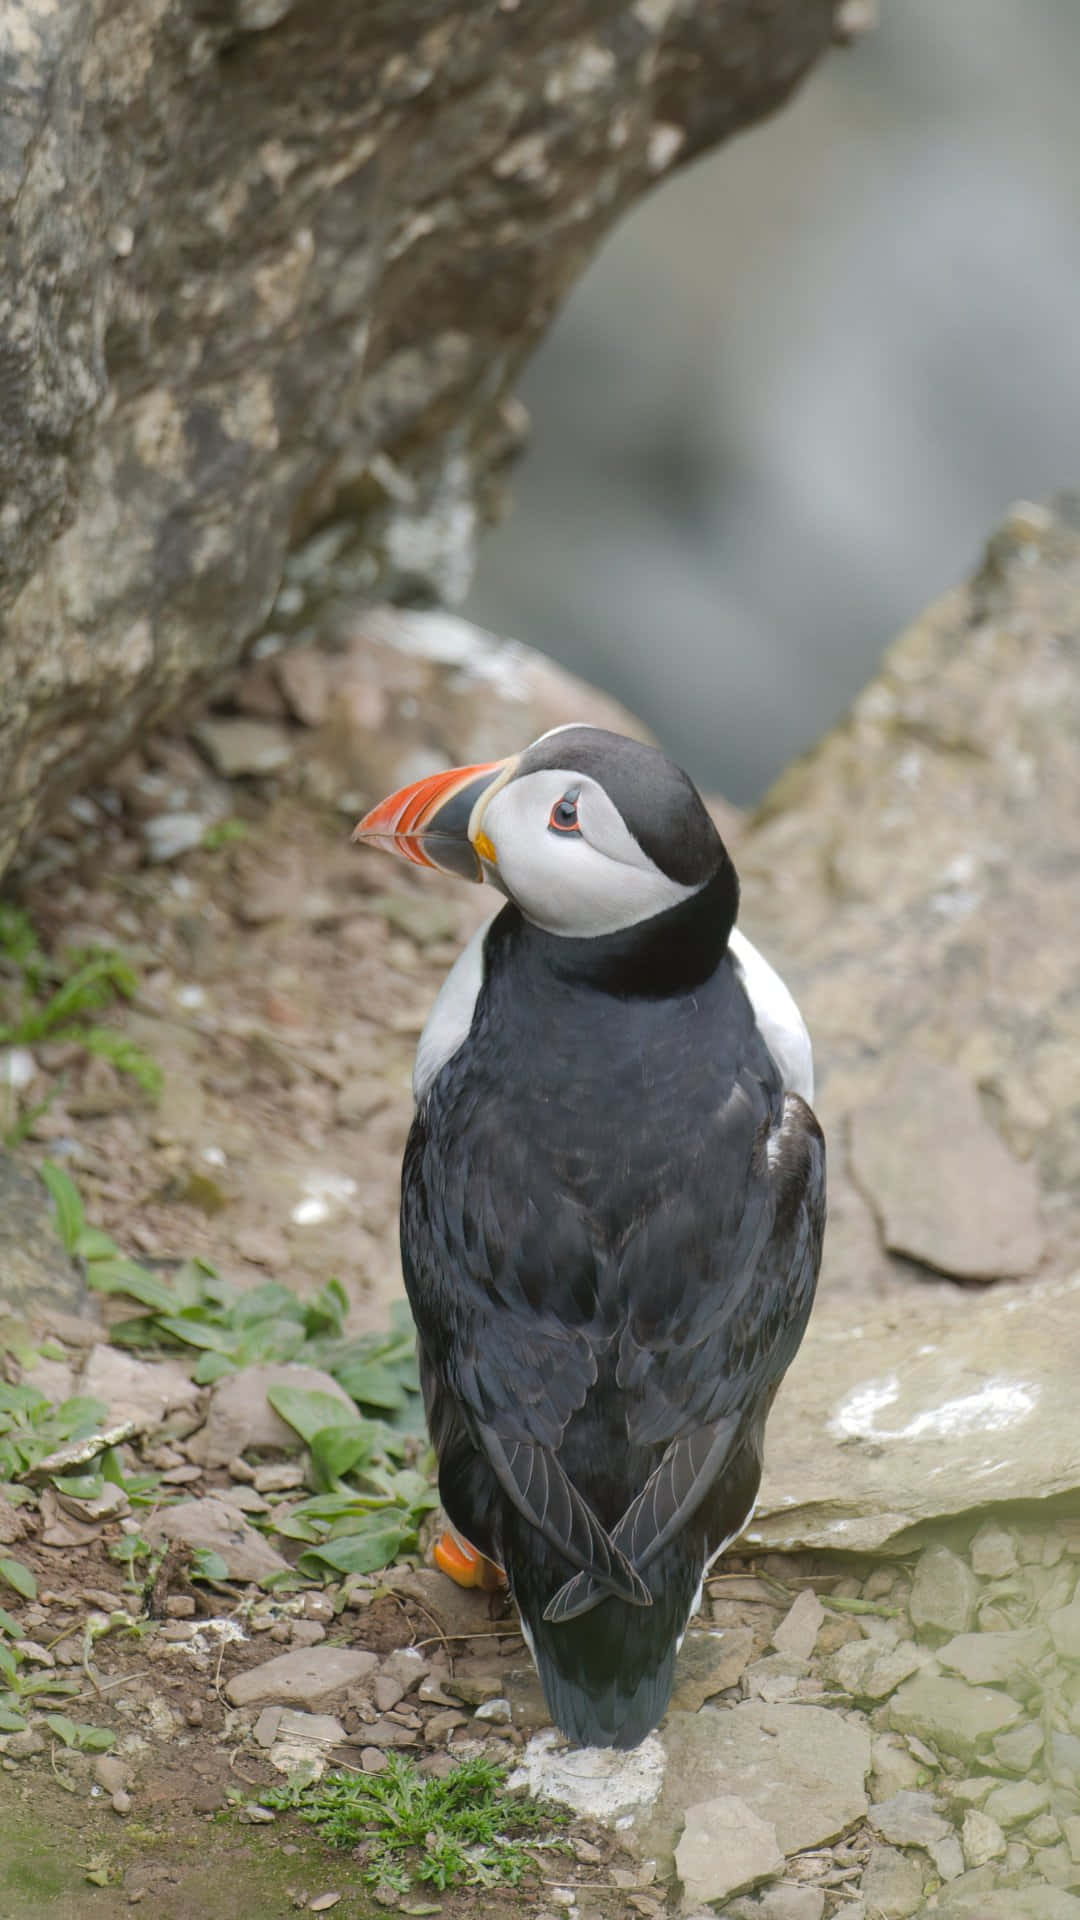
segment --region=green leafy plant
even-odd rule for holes
[[[28,1724],[26,1711],[38,1696],[63,1696],[80,1691],[80,1681],[59,1677],[50,1669],[29,1673],[19,1645],[23,1637],[23,1630],[16,1619],[0,1608],[0,1733],[24,1731]],[[26,1597],[33,1597],[21,1586],[19,1590]]]
[[[98,1024],[94,1016],[134,996],[139,981],[129,961],[113,950],[97,947],[69,950],[55,957],[44,950],[26,913],[9,902],[0,902],[0,1046],[31,1046],[46,1040],[73,1042],[109,1062],[154,1098],[161,1091],[162,1075],[159,1066],[140,1046],[116,1029]],[[15,1132],[27,1116],[17,1114],[12,1125]]]
[[[405,1894],[416,1881],[444,1890],[453,1886],[516,1885],[535,1864],[533,1851],[556,1843],[544,1833],[566,1816],[541,1803],[508,1795],[504,1790],[505,1770],[484,1759],[466,1760],[443,1780],[421,1773],[414,1762],[392,1753],[382,1774],[371,1776],[330,1772],[317,1782],[295,1781],[261,1795],[262,1806],[294,1809],[334,1846],[359,1847],[365,1879]]]
[[[111,1729],[83,1723],[74,1722],[64,1715],[57,1713],[48,1713],[43,1716],[44,1723],[67,1747],[86,1752],[107,1752],[115,1745],[116,1735]]]
[[[270,1403],[308,1447],[316,1495],[262,1524],[305,1545],[297,1567],[306,1578],[376,1571],[418,1548],[418,1529],[438,1501],[431,1472],[414,1464],[421,1413],[413,1331],[403,1302],[385,1335],[349,1338],[344,1331],[348,1300],[339,1280],[332,1278],[308,1301],[274,1281],[244,1291],[229,1284],[204,1260],[187,1261],[169,1279],[124,1256],[111,1237],[88,1224],[79,1191],[63,1169],[47,1161],[41,1168],[54,1202],[58,1230],[68,1251],[85,1261],[89,1285],[103,1292],[127,1295],[148,1311],[111,1327],[112,1341],[140,1349],[185,1348],[197,1355],[191,1374],[202,1385],[240,1368],[266,1362],[301,1362],[329,1373],[351,1398],[284,1385],[269,1390]]]
[[[88,1396],[74,1396],[55,1406],[36,1389],[25,1384],[11,1385],[0,1381],[0,1484],[14,1481],[68,1442],[90,1438],[100,1430],[108,1410],[104,1402]]]

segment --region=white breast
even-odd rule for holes
[[[476,1003],[484,978],[484,943],[489,923],[485,923],[472,937],[452,967],[441,988],[420,1037],[413,1073],[413,1091],[415,1102],[419,1105],[436,1076],[465,1040],[470,1031]]]
[[[808,1105],[812,1105],[814,1089],[812,1049],[808,1031],[793,997],[781,978],[746,937],[736,928],[730,936],[729,947],[737,971],[751,1004],[758,1029],[780,1072],[785,1091],[799,1095]]]

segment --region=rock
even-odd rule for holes
[[[225,1692],[231,1704],[240,1707],[267,1701],[316,1708],[320,1701],[366,1678],[377,1666],[377,1656],[366,1651],[324,1644],[319,1646],[289,1651],[233,1677],[226,1686]]]
[[[1056,1651],[1063,1658],[1080,1663],[1080,1597],[1070,1603],[1051,1612],[1047,1621]]]
[[[977,1582],[967,1563],[944,1546],[934,1546],[924,1552],[918,1562],[909,1602],[909,1611],[913,1626],[937,1633],[964,1634],[972,1622],[979,1591]]]
[[[988,1749],[994,1737],[1014,1725],[1021,1717],[1021,1708],[1005,1694],[986,1687],[971,1687],[962,1681],[924,1672],[903,1683],[888,1703],[889,1724],[896,1730],[927,1740],[940,1750],[969,1761]]]
[[[950,1834],[942,1839],[931,1844],[927,1850],[942,1881],[949,1882],[958,1878],[964,1871],[964,1857],[959,1838],[954,1834]]]
[[[825,1905],[825,1893],[821,1888],[787,1883],[780,1883],[764,1888],[761,1892],[746,1899],[738,1899],[725,1909],[725,1920],[730,1916],[730,1920],[823,1920]]]
[[[949,1835],[952,1829],[938,1810],[931,1794],[913,1791],[900,1791],[886,1801],[871,1807],[868,1816],[869,1824],[884,1839],[896,1846],[920,1846],[926,1848]]]
[[[685,1806],[700,1799],[731,1794],[746,1801],[762,1821],[775,1826],[778,1843],[785,1855],[825,1844],[866,1814],[867,1802],[863,1783],[870,1764],[870,1738],[863,1723],[818,1706],[750,1701],[732,1709],[704,1706],[695,1714],[669,1713],[661,1734],[668,1758],[663,1790],[655,1806],[635,1817],[623,1836],[644,1857],[656,1857],[661,1864],[670,1861]]]
[[[689,1912],[703,1902],[718,1902],[782,1871],[785,1859],[778,1846],[775,1828],[735,1795],[721,1795],[687,1807],[683,1831],[675,1850],[676,1871],[683,1886],[683,1912]]]
[[[1028,1721],[996,1736],[991,1744],[994,1755],[1002,1768],[1025,1776],[1043,1748],[1044,1736],[1041,1726],[1034,1721]]]
[[[1038,1180],[1033,1166],[1012,1156],[984,1115],[974,1085],[965,1074],[924,1057],[905,1054],[876,1098],[858,1106],[852,1116],[852,1155],[854,1176],[873,1204],[887,1249],[959,1279],[985,1280],[1026,1275],[1038,1266],[1044,1247]]]
[[[194,730],[194,736],[219,774],[226,780],[242,776],[264,775],[281,770],[293,756],[293,742],[287,729],[269,722],[244,717],[228,718],[215,717],[202,719]]]
[[[830,1659],[828,1670],[830,1675],[842,1689],[856,1699],[883,1700],[920,1667],[928,1656],[911,1641],[902,1641],[891,1647],[876,1641],[853,1641],[842,1647]]]
[[[754,1642],[752,1630],[745,1627],[735,1627],[719,1632],[690,1628],[678,1656],[671,1708],[677,1711],[693,1712],[712,1696],[736,1685],[742,1676],[752,1655]]]
[[[2,1750],[9,1759],[16,1760],[27,1759],[45,1751],[47,1743],[41,1734],[34,1728],[27,1728],[3,1737]]]
[[[940,1897],[936,1911],[941,1920],[1080,1920],[1080,1899],[1063,1889],[1043,1884],[992,1891],[978,1887],[969,1890],[952,1886]]]
[[[329,692],[328,679],[328,664],[325,656],[316,647],[294,647],[279,654],[272,663],[274,674],[292,716],[304,726],[315,728],[321,726],[327,714]]]
[[[102,59],[85,57],[95,18],[90,0],[74,0],[62,10],[22,9],[0,156],[0,197],[12,216],[0,293],[0,360],[18,366],[0,436],[0,564],[9,634],[0,655],[0,869],[27,828],[89,774],[117,760],[138,727],[233,665],[270,616],[288,631],[320,591],[401,600],[460,600],[468,584],[478,521],[496,506],[497,476],[524,432],[510,382],[605,227],[663,171],[777,106],[831,39],[834,7],[787,1],[766,13],[742,0],[720,20],[709,5],[642,8],[627,32],[594,0],[567,14],[544,12],[508,37],[503,11],[432,10],[408,0],[384,22],[334,4],[310,20],[288,0],[143,16]],[[296,121],[298,96],[320,141],[313,168]],[[251,78],[220,115],[223,88],[238,63]],[[657,111],[681,138],[657,148]],[[433,216],[431,182],[446,188]]]
[[[771,1643],[779,1652],[804,1660],[810,1660],[826,1612],[816,1593],[808,1588],[800,1594],[773,1633]]]
[[[345,1729],[336,1716],[298,1711],[287,1708],[264,1709],[256,1725],[255,1733],[258,1740],[260,1725],[266,1731],[265,1723],[270,1712],[276,1715],[272,1739],[258,1743],[268,1745],[268,1758],[277,1771],[288,1776],[301,1767],[308,1769],[310,1777],[320,1777],[325,1768],[329,1750],[345,1741]]]
[[[457,1660],[453,1672],[442,1683],[445,1691],[453,1699],[475,1708],[486,1702],[499,1696],[502,1690],[502,1676],[498,1670],[466,1660]]]
[[[872,1773],[871,1790],[873,1799],[881,1803],[896,1793],[916,1787],[921,1769],[903,1740],[896,1734],[884,1733],[875,1735],[872,1746]]]
[[[805,1547],[872,1552],[886,1546],[919,1522],[980,1507],[990,1495],[1003,1501],[1048,1497],[1080,1489],[1080,1432],[1060,1355],[1074,1336],[1075,1296],[1070,1281],[1055,1279],[995,1288],[977,1296],[929,1289],[905,1296],[901,1311],[887,1298],[859,1301],[856,1321],[848,1294],[820,1292],[806,1337],[780,1393],[770,1421],[761,1499],[745,1538],[751,1546],[788,1550]],[[949,1472],[938,1473],[944,1444],[948,1444]]]
[[[381,1672],[375,1676],[372,1688],[372,1696],[374,1704],[380,1714],[387,1712],[394,1708],[405,1695],[405,1686],[392,1675]]]
[[[924,1910],[924,1871],[917,1861],[887,1846],[874,1846],[871,1851],[865,1872],[860,1883],[860,1890],[868,1911],[884,1920],[906,1920]]]
[[[82,1275],[64,1250],[54,1223],[51,1200],[43,1183],[0,1151],[0,1314],[32,1317],[49,1308],[68,1314],[87,1314],[97,1321],[101,1318],[96,1300],[88,1299]]]
[[[1075,1491],[1080,1487],[1080,1431],[1060,1355],[1071,1349],[1076,1320],[1068,1251],[1080,1243],[1080,1133],[1075,1122],[1076,1002],[1063,929],[1080,923],[1080,765],[1075,746],[1080,687],[1080,532],[1072,503],[1054,509],[1017,508],[994,537],[975,581],[943,598],[900,638],[840,726],[788,771],[760,806],[740,841],[741,925],[787,980],[809,1025],[821,1074],[816,1105],[830,1144],[830,1218],[816,1312],[770,1416],[761,1504],[747,1537],[752,1545],[874,1551],[925,1519]],[[963,1294],[890,1256],[843,1147],[853,1118],[879,1098],[906,1056],[947,1068],[975,1087],[990,1125],[1039,1183],[1041,1208],[1052,1235],[1042,1279]]]
[[[132,1419],[142,1428],[158,1426],[168,1414],[182,1408],[194,1408],[199,1404],[200,1393],[180,1361],[142,1361],[114,1347],[99,1343],[89,1350],[79,1384],[80,1393],[106,1401],[109,1422]]]
[[[1017,1571],[1019,1564],[1014,1538],[1007,1529],[993,1522],[988,1522],[979,1528],[971,1543],[969,1554],[972,1569],[981,1579],[1003,1579]]]
[[[983,1810],[1004,1828],[1027,1822],[1048,1808],[1050,1796],[1049,1787],[1043,1782],[1027,1780],[1004,1783],[994,1788],[986,1797]]]
[[[111,1754],[104,1754],[96,1757],[94,1761],[93,1770],[95,1781],[106,1793],[111,1794],[125,1789],[130,1783],[130,1765],[118,1756]]]
[[[1049,1651],[1050,1637],[1041,1627],[990,1632],[959,1634],[937,1650],[937,1660],[947,1670],[958,1673],[972,1685],[1007,1685],[1030,1669]]]
[[[479,1590],[463,1590],[443,1575],[431,1569],[390,1568],[379,1580],[403,1599],[414,1601],[442,1633],[452,1640],[473,1634],[484,1636],[490,1632],[487,1597]]]
[[[498,1696],[484,1701],[475,1709],[474,1720],[499,1725],[509,1725],[512,1717],[510,1702],[507,1698]]]
[[[208,1496],[200,1499],[181,1502],[172,1507],[161,1509],[141,1524],[141,1532],[152,1542],[160,1538],[219,1553],[226,1562],[230,1578],[242,1582],[259,1581],[269,1574],[287,1569],[288,1563],[244,1518],[235,1508],[219,1497]]]
[[[973,1807],[964,1814],[961,1839],[965,1859],[969,1867],[977,1868],[1004,1854],[1006,1846],[1004,1834],[998,1822],[986,1812]]]
[[[625,1830],[627,1819],[656,1802],[664,1781],[665,1753],[658,1735],[651,1734],[636,1748],[627,1752],[592,1748],[566,1749],[555,1729],[546,1728],[530,1739],[506,1785],[510,1791],[524,1790],[535,1798],[548,1798],[586,1818]],[[673,1817],[670,1831],[669,1858],[674,1854],[675,1824]],[[677,1820],[681,1829],[682,1813]]]
[[[213,1387],[205,1426],[187,1445],[192,1458],[207,1467],[223,1466],[246,1449],[298,1449],[301,1443],[296,1432],[273,1409],[266,1398],[269,1387],[283,1385],[325,1393],[352,1408],[354,1404],[332,1376],[318,1369],[281,1363],[269,1363],[248,1367],[220,1379]]]
[[[220,816],[220,811],[175,810],[152,815],[142,821],[140,829],[147,858],[153,864],[167,863],[202,845],[208,832]]]

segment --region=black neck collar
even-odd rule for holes
[[[691,991],[712,975],[726,948],[736,918],[739,890],[734,867],[726,855],[717,874],[690,898],[661,913],[615,933],[588,938],[565,937],[547,932],[526,921],[516,908],[511,908],[520,942],[556,978],[622,997],[658,998]]]

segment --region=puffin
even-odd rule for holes
[[[505,902],[452,965],[419,1040],[414,1077],[415,1112],[403,1157],[400,1223],[403,1276],[415,1324],[425,1408],[449,1530],[434,1560],[463,1584],[508,1586],[555,1725],[576,1745],[632,1749],[660,1722],[671,1695],[675,1659],[711,1563],[744,1531],[756,1505],[768,1411],[807,1326],[820,1265],[825,1211],[825,1142],[813,1110],[813,1061],[807,1028],[781,979],[736,927],[739,881],[724,843],[690,778],[657,748],[588,724],[569,724],[503,760],[437,772],[394,793],[361,819],[353,837],[424,867],[497,888]]]

